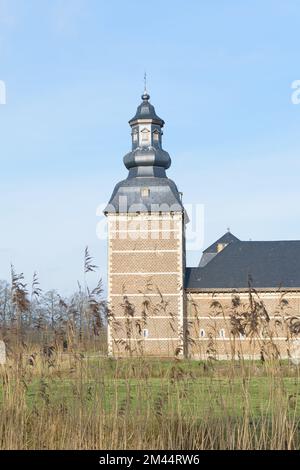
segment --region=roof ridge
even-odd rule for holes
[[[221,251],[205,266],[192,269],[188,273],[187,287],[198,289],[216,289],[247,288],[249,274],[252,279],[252,285],[256,288],[295,288],[300,289],[300,240],[291,240],[287,241],[279,240],[277,241],[239,241],[235,243],[230,243]]]
[[[226,240],[230,240],[228,242],[228,244],[235,242],[240,241],[238,238],[229,231],[228,231],[220,237],[214,242],[207,247],[203,252],[204,253],[210,253],[215,251],[209,251],[215,249],[213,248],[219,244],[217,243],[221,243],[225,242],[226,244]]]
[[[232,243],[228,243],[220,252],[216,253],[216,256],[215,256],[204,266],[200,269],[204,269],[213,263],[219,262],[215,260],[220,260],[221,257],[224,256],[225,251],[227,253],[229,248],[238,244],[242,242],[239,240],[236,242]]]
[[[292,243],[297,242],[295,243],[300,243],[300,240],[293,239],[289,240],[285,239],[286,240],[239,240],[239,242],[244,243]]]

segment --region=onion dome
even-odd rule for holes
[[[162,127],[164,126],[164,121],[158,116],[157,115],[154,107],[150,102],[150,95],[145,91],[141,98],[142,98],[142,102],[138,107],[135,116],[128,122],[131,126],[135,124],[137,120],[151,120],[156,123]]]
[[[164,121],[156,114],[154,106],[150,102],[150,95],[145,91],[142,97],[142,103],[138,106],[136,114],[129,122],[132,129],[132,151],[124,156],[124,163],[129,172],[128,178],[140,176],[156,176],[165,177],[165,170],[169,168],[171,164],[171,159],[168,153],[162,149],[162,140]]]
[[[142,103],[138,106],[136,114],[129,122],[131,128],[132,146],[132,150],[126,154],[123,160],[125,166],[129,171],[127,178],[117,184],[112,195],[108,205],[104,211],[107,215],[109,213],[152,212],[183,212],[183,208],[180,194],[174,182],[167,177],[166,170],[171,166],[171,159],[169,153],[162,149],[162,140],[164,121],[156,114],[154,106],[150,102],[150,97],[146,90],[142,96]]]

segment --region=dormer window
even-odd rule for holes
[[[149,197],[150,195],[150,189],[146,187],[145,187],[141,189],[141,195],[144,199],[144,197]]]
[[[159,138],[160,134],[158,130],[155,130],[153,133],[153,138],[154,142],[159,142]]]
[[[135,144],[138,140],[138,134],[137,130],[134,130],[132,134],[133,141]]]
[[[150,131],[148,129],[144,128],[141,132],[142,136],[142,143],[149,143],[150,137],[149,138],[150,134]]]
[[[221,253],[219,252],[223,251],[224,247],[225,249],[228,244],[224,243],[218,243],[217,246],[217,253]]]

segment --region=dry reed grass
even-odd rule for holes
[[[147,323],[148,311],[153,307],[145,297],[141,321],[135,319],[134,308],[125,295],[123,306],[126,318],[125,330],[128,342],[124,345],[130,358],[116,361],[105,357],[93,357],[96,351],[106,352],[106,339],[103,316],[105,310],[109,322],[115,322],[113,312],[107,312],[102,296],[101,282],[94,290],[89,290],[85,276],[83,290],[80,285],[78,295],[69,301],[60,298],[57,303],[53,293],[49,296],[45,310],[40,305],[41,292],[36,274],[34,277],[30,302],[22,274],[18,275],[12,267],[11,309],[3,308],[2,333],[9,346],[9,358],[6,365],[0,367],[0,449],[176,449],[300,449],[299,369],[288,361],[282,361],[276,351],[268,355],[264,338],[272,338],[268,313],[258,295],[249,288],[249,304],[246,309],[241,305],[237,296],[233,297],[230,327],[234,334],[254,335],[263,330],[262,361],[246,361],[242,356],[236,361],[220,362],[216,360],[216,347],[212,332],[207,350],[208,361],[194,361],[180,360],[178,350],[173,360],[153,360],[145,358],[143,348],[131,349],[132,333],[140,333]],[[295,317],[288,318],[279,310],[278,321],[287,322],[289,338],[299,334],[299,319]],[[84,262],[84,276],[96,268],[86,248]],[[32,329],[31,320],[39,335],[32,342],[26,333]],[[154,309],[166,309],[164,298]],[[212,305],[212,309],[222,312],[222,305]],[[6,288],[3,306],[9,305]],[[46,324],[42,316],[46,312],[48,316]],[[170,315],[170,325],[175,321]]]
[[[11,358],[6,366],[1,368],[0,397],[0,449],[211,449],[298,449],[300,445],[300,410],[298,394],[299,386],[298,369],[286,363],[222,363],[210,366],[194,361],[156,361],[143,358],[115,361],[104,358],[87,358],[84,353],[70,354],[56,353],[55,357],[47,358],[38,354],[33,365],[22,355]]]

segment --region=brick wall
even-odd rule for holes
[[[249,293],[243,293],[238,294],[222,293],[215,294],[209,293],[189,293],[187,305],[188,336],[190,345],[188,353],[190,357],[199,358],[206,358],[214,355],[220,359],[228,359],[241,356],[245,358],[252,357],[261,358],[261,351],[266,356],[279,353],[282,358],[288,357],[290,348],[293,341],[297,336],[291,327],[292,318],[300,314],[300,293],[292,292],[284,294],[277,292],[259,292],[258,296],[253,293],[253,301],[266,307],[266,312],[258,307],[257,314],[243,316],[242,312],[249,312]],[[240,303],[237,307],[233,305],[233,298],[238,298]],[[242,330],[237,329],[242,326]]]
[[[180,350],[182,355],[183,341],[183,282],[184,264],[183,217],[181,213],[170,214],[108,215],[108,231],[109,235],[108,260],[108,295],[111,312],[108,338],[109,344],[109,354],[117,356],[143,354],[147,355],[172,356]]]

